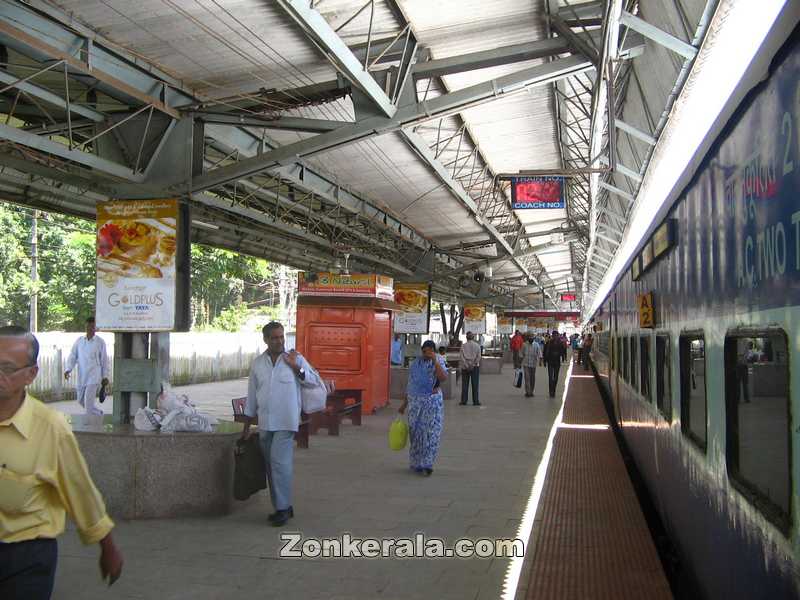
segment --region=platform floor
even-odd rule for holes
[[[672,599],[672,594],[605,410],[594,378],[581,367],[574,365],[569,381],[562,419],[554,434],[552,451],[532,535],[532,566],[526,599],[531,600],[641,599],[660,600]]]
[[[420,533],[444,538],[448,546],[460,538],[518,538],[521,521],[531,519],[529,504],[534,481],[555,418],[560,411],[566,368],[564,364],[556,400],[546,397],[546,369],[538,368],[536,396],[529,399],[511,385],[512,372],[481,376],[481,407],[458,406],[458,399],[445,401],[445,420],[440,455],[432,478],[422,478],[408,471],[407,452],[391,452],[387,446],[387,432],[398,402],[364,418],[364,426],[356,427],[344,422],[341,436],[313,435],[310,449],[295,451],[295,518],[282,530],[268,526],[265,515],[271,510],[265,492],[237,505],[226,517],[120,522],[114,532],[126,560],[123,577],[109,590],[99,580],[96,547],[83,548],[72,528],[60,539],[60,557],[54,599],[247,599],[269,597],[293,599],[374,598],[445,598],[472,599],[541,597],[535,592],[540,582],[528,578],[534,553],[526,538],[526,556],[523,565],[504,558],[440,559],[279,559],[281,532],[298,531],[305,537],[337,537],[347,532],[356,537],[398,538]],[[181,387],[201,409],[222,416],[230,415],[230,398],[245,393],[246,380]],[[75,402],[54,405],[65,412],[80,412]],[[520,574],[515,588],[507,589],[515,579],[509,572]]]

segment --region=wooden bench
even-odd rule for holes
[[[362,413],[362,389],[337,389],[328,393],[325,410],[311,415],[311,433],[315,435],[320,428],[327,429],[329,435],[338,436],[342,418],[349,418],[353,425],[360,426]],[[333,386],[326,381],[326,387],[330,390]]]
[[[311,420],[307,414],[301,412],[300,422],[298,430],[295,434],[295,440],[298,448],[309,449],[309,436],[311,425]],[[240,397],[231,400],[235,422],[245,422],[246,418],[244,411],[246,403],[246,397]],[[257,425],[257,416],[252,421],[252,425]]]

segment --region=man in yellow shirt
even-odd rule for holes
[[[0,327],[0,599],[5,600],[48,600],[52,593],[57,561],[56,537],[63,532],[66,512],[75,522],[84,544],[100,543],[100,568],[103,579],[108,578],[110,586],[120,575],[123,561],[110,533],[114,525],[106,513],[103,500],[92,481],[74,435],[63,416],[27,395],[25,389],[38,376],[38,340],[20,327]]]

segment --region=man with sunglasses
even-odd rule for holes
[[[103,500],[92,481],[74,435],[63,416],[26,394],[26,388],[36,379],[39,345],[36,337],[19,327],[0,327],[0,597],[4,600],[48,600],[52,593],[57,561],[56,537],[63,532],[67,512],[76,524],[80,537],[85,544],[99,543],[101,549],[100,562],[101,576],[111,584],[120,576],[123,561],[110,533],[114,525],[106,513]]]

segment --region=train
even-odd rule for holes
[[[771,60],[768,76],[745,95],[704,156],[695,174],[673,203],[661,211],[624,270],[590,318],[595,337],[591,355],[596,375],[616,425],[643,481],[652,504],[698,594],[710,598],[800,598],[800,274],[800,38],[797,27]]]

